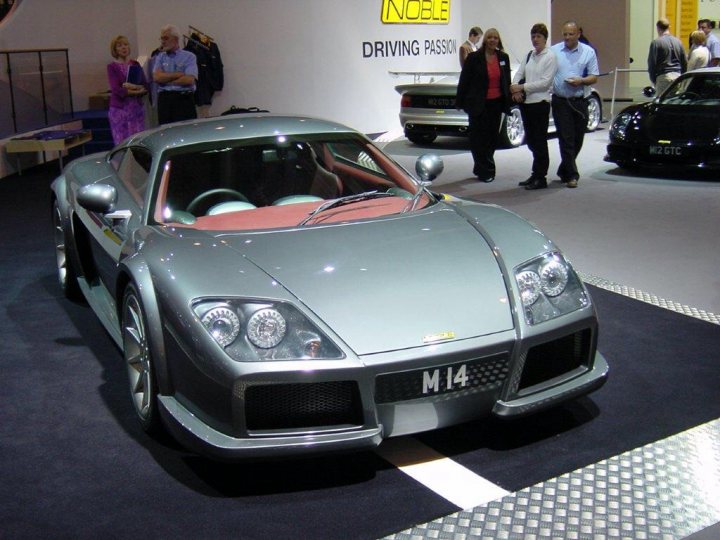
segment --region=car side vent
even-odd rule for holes
[[[290,430],[314,428],[326,428],[344,425],[363,425],[363,410],[357,383],[353,381],[334,381],[321,383],[302,383],[254,385],[248,387],[245,396],[245,412],[248,431],[271,430]]]
[[[590,349],[592,336],[590,328],[550,342],[544,343],[531,348],[528,352],[520,381],[518,391],[566,374],[583,366],[590,368]]]

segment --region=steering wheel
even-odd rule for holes
[[[209,198],[216,195],[227,195],[232,197],[236,200],[239,200],[245,202],[249,202],[247,198],[241,193],[235,190],[228,188],[214,188],[216,189],[211,189],[204,192],[195,197],[187,206],[186,211],[194,214],[195,209],[200,205],[200,203]]]

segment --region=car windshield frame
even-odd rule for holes
[[[657,102],[661,105],[684,106],[696,106],[715,107],[720,106],[720,73],[705,73],[699,72],[684,75],[679,78],[659,97]]]
[[[318,206],[340,197],[377,190],[394,194],[395,203],[379,200],[356,206],[366,211],[353,213],[354,219],[399,213],[420,188],[420,184],[401,166],[361,134],[351,133],[283,134],[254,138],[212,141],[166,149],[158,161],[157,177],[148,215],[148,222],[153,225],[168,225],[205,229],[234,230],[294,227]],[[427,205],[432,197],[426,196],[424,201]],[[223,197],[229,200],[223,206]],[[206,195],[214,189],[217,193]]]

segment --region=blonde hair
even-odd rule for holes
[[[118,43],[123,41],[129,45],[129,41],[127,37],[122,35],[118,35],[111,40],[110,45],[110,52],[112,57],[116,59],[119,57],[116,51],[116,47]]]
[[[706,36],[704,32],[700,30],[695,30],[697,31],[693,31],[690,35],[691,43],[693,43],[697,45],[704,45],[706,42]]]

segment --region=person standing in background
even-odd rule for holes
[[[510,89],[513,101],[519,104],[524,126],[527,146],[533,155],[532,172],[530,178],[518,184],[528,190],[547,188],[546,176],[549,166],[549,155],[547,142],[551,95],[550,93],[557,70],[557,60],[554,53],[547,47],[548,31],[546,24],[538,23],[531,28],[530,34],[533,50],[524,59],[515,75]]]
[[[114,61],[107,65],[107,74],[110,87],[110,99],[108,117],[114,144],[118,144],[130,136],[145,129],[143,96],[147,93],[147,83],[142,68],[138,62],[130,58],[130,46],[127,37],[119,35],[111,40],[110,51]]]
[[[696,30],[690,34],[690,41],[691,49],[687,64],[687,70],[689,71],[705,67],[708,65],[710,58],[710,53],[708,49],[705,45],[706,41],[706,35],[700,30]]]
[[[670,24],[669,19],[662,18],[657,21],[656,26],[658,37],[650,43],[648,58],[648,71],[649,77],[655,88],[657,95],[661,95],[670,84],[674,80],[687,70],[687,60],[683,46],[679,39],[672,35],[669,30]]]
[[[480,27],[476,26],[470,29],[467,40],[462,44],[459,50],[459,55],[460,67],[462,68],[467,57],[471,53],[477,51],[477,45],[483,35],[483,31]]]
[[[563,26],[563,42],[554,45],[550,48],[557,58],[558,68],[553,82],[552,101],[552,114],[558,137],[561,159],[561,163],[557,171],[561,181],[571,188],[577,188],[579,180],[579,174],[576,163],[576,159],[582,147],[588,119],[588,102],[585,96],[585,87],[597,83],[599,72],[597,59],[594,48],[579,42],[579,25],[573,21],[566,21]]]
[[[702,31],[706,37],[706,46],[710,53],[710,60],[708,63],[708,67],[715,67],[720,65],[720,40],[713,32],[713,23],[708,19],[700,19],[698,22],[698,29]]]
[[[154,60],[153,77],[158,86],[158,123],[163,124],[197,118],[194,96],[198,74],[197,62],[194,54],[180,48],[179,42],[181,34],[177,27],[170,25],[166,25],[160,30],[161,51]]]
[[[494,154],[497,147],[502,113],[508,113],[511,100],[509,88],[511,80],[510,61],[509,56],[499,48],[501,41],[499,33],[496,29],[492,28],[484,32],[482,45],[479,50],[470,54],[463,65],[458,85],[456,99],[456,107],[465,111],[469,118],[469,135],[471,151],[474,162],[473,173],[482,182],[493,182],[496,173]]]

